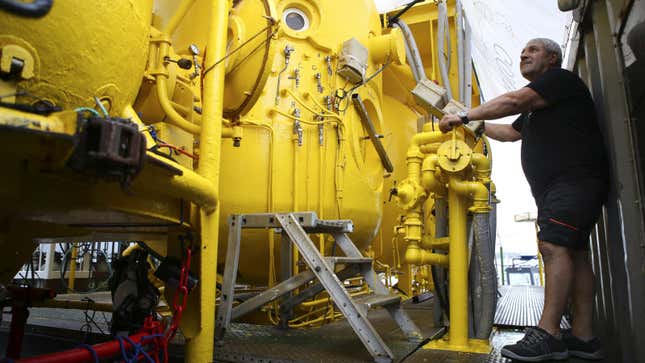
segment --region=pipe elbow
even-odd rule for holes
[[[440,142],[445,141],[451,135],[447,133],[445,134],[440,131],[433,131],[429,132],[424,132],[418,133],[413,136],[410,149],[416,147],[418,150],[420,146]]]
[[[438,157],[435,153],[425,158],[423,162],[422,169],[422,178],[421,182],[422,186],[426,191],[438,193],[443,191],[443,186],[439,179],[438,179],[440,172],[437,172],[436,163],[437,165]]]
[[[448,255],[439,254],[430,252],[420,248],[417,243],[412,243],[408,245],[405,254],[405,259],[406,263],[414,265],[428,265],[448,266]]]
[[[489,190],[481,181],[463,181],[452,178],[449,185],[451,189],[455,190],[460,195],[472,197],[473,201],[473,205],[470,210],[476,213],[487,213],[490,211],[489,200]]]
[[[482,181],[482,182],[486,183],[490,182],[491,168],[491,160],[483,154],[479,153],[473,153],[471,161],[475,168],[475,172],[478,180]]]
[[[421,251],[419,247],[416,243],[411,243],[407,246],[404,257],[406,263],[409,264],[413,265],[417,265],[420,260]]]
[[[192,134],[199,134],[201,131],[201,127],[186,120],[172,106],[168,97],[167,84],[167,76],[163,75],[158,75],[156,78],[156,87],[158,100],[162,109],[168,117],[170,122],[176,126]]]

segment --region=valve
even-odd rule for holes
[[[163,58],[165,62],[177,63],[176,64],[180,67],[179,68],[187,70],[192,68],[193,64],[194,63],[190,60],[185,58],[181,58],[177,60],[170,59],[170,58],[171,57],[167,56]]]

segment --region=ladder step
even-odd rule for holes
[[[386,306],[394,304],[399,304],[402,298],[398,295],[388,295],[370,294],[368,295],[362,296],[355,299],[354,300],[356,304],[361,304],[367,309],[374,308],[380,306]]]
[[[351,220],[322,220],[316,219],[314,222],[314,226],[303,226],[307,233],[349,233],[353,232],[353,224]]]
[[[332,267],[336,265],[346,264],[372,264],[373,258],[355,257],[324,257],[328,265]]]

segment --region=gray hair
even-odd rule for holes
[[[530,42],[538,42],[542,44],[547,52],[547,53],[556,55],[556,66],[561,68],[562,62],[562,51],[560,45],[554,41],[550,39],[546,38],[536,38],[529,41]]]

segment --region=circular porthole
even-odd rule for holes
[[[305,13],[301,10],[297,8],[289,8],[284,10],[283,16],[283,20],[286,25],[292,30],[297,31],[304,31],[308,29],[310,25],[309,19]]]

